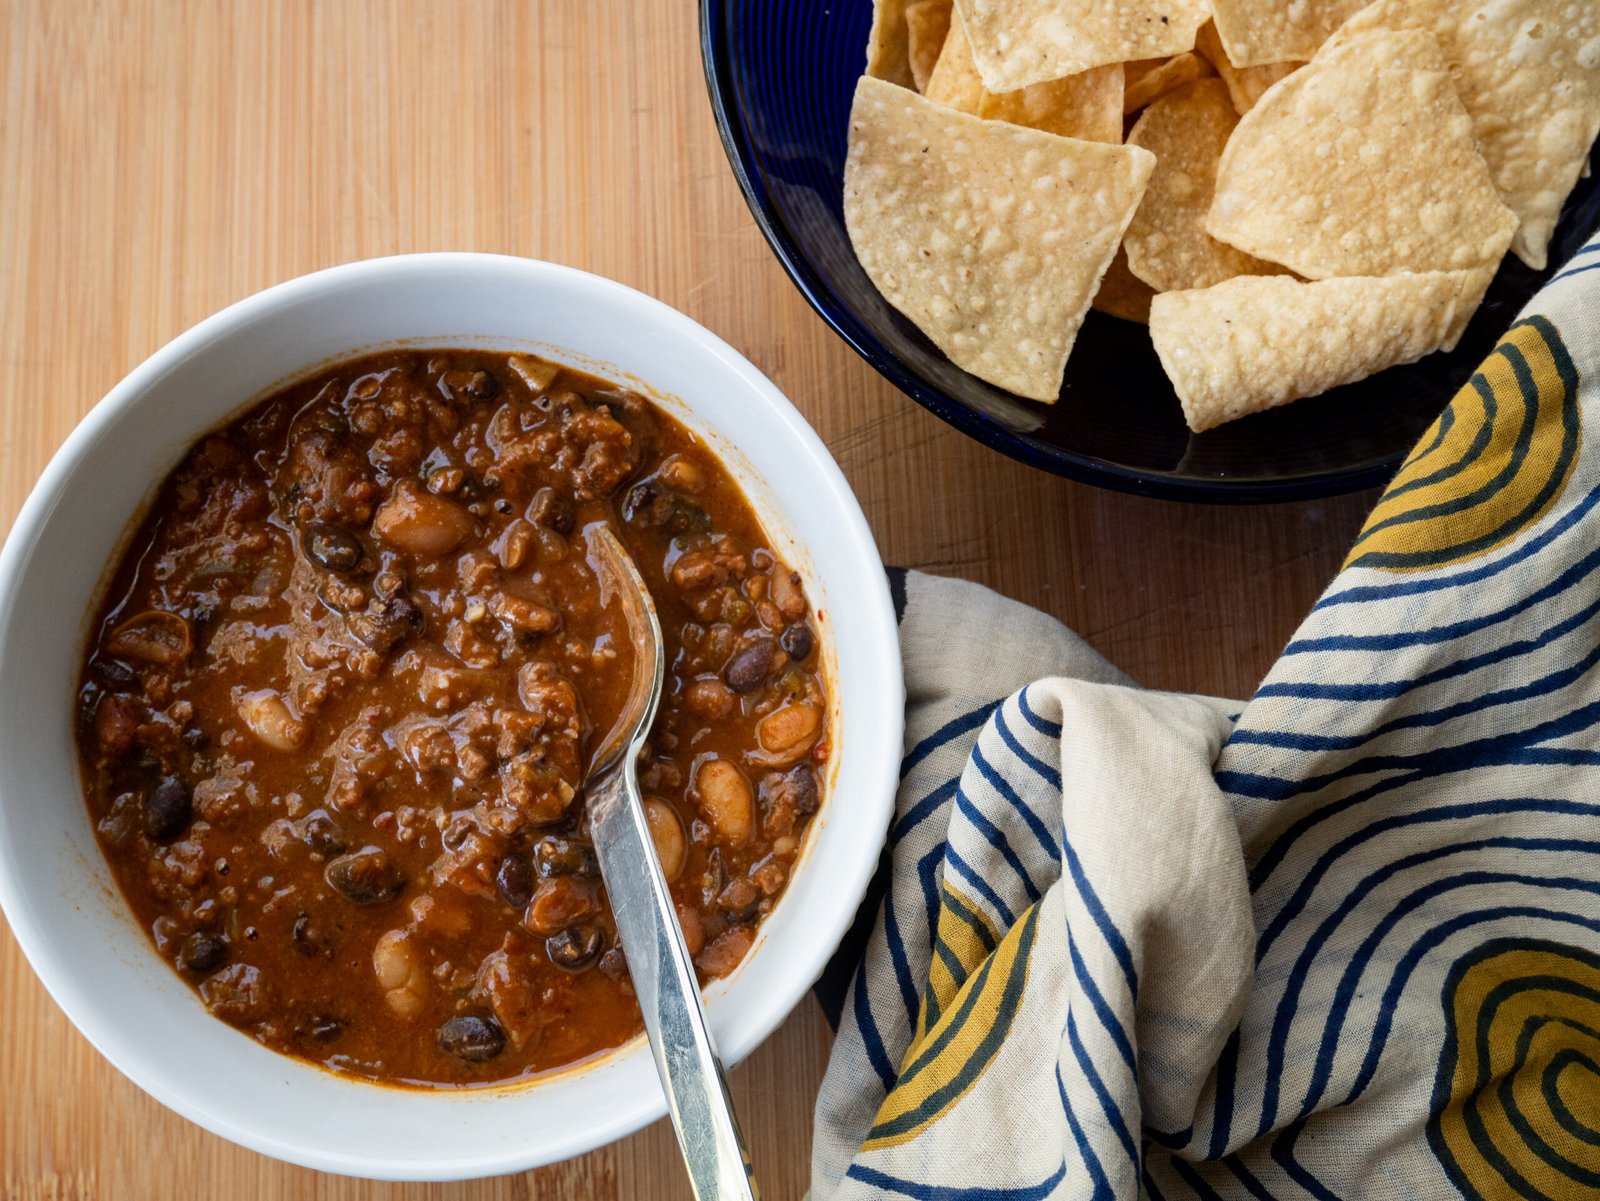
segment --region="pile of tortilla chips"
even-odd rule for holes
[[[963,369],[1025,398],[1057,400],[1067,357],[1089,306],[1149,325],[1153,344],[1196,432],[1455,346],[1508,248],[1531,267],[1543,268],[1558,216],[1600,130],[1600,0],[876,0],[866,66],[852,109],[844,187],[846,225],[861,265],[884,296]]]

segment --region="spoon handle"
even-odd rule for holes
[[[588,800],[591,835],[656,1064],[697,1201],[753,1201],[758,1195],[745,1144],[736,1121],[722,1070],[706,1023],[693,966],[674,916],[673,901],[654,851],[639,790],[633,755],[623,755],[620,762],[589,785]]]

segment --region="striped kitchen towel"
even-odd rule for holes
[[[1057,623],[970,585],[915,575],[898,579],[909,694],[908,745],[885,871],[886,896],[862,935],[865,955],[837,993],[839,1034],[816,1110],[814,1201],[886,1197],[987,1201],[1057,1198],[1600,1198],[1600,273],[1600,241],[1584,248],[1524,313],[1399,470],[1335,580],[1248,704],[1138,691]]]

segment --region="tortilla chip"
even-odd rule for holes
[[[1375,29],[1423,29],[1433,34],[1441,45],[1460,99],[1472,120],[1478,145],[1502,198],[1521,220],[1511,248],[1531,268],[1543,269],[1561,207],[1588,161],[1590,148],[1600,133],[1600,3],[1588,0],[1381,0],[1355,15],[1332,39],[1335,45]]]
[[[1373,32],[1332,48],[1270,90],[1240,121],[1220,161],[1207,233],[1248,253],[1283,264],[1308,278],[1451,270],[1498,264],[1517,226],[1517,218],[1499,199],[1436,42],[1428,33]]]
[[[1059,80],[1036,84],[1010,92],[994,93],[985,91],[977,115],[986,119],[997,119],[1055,134],[1116,144],[1123,140],[1123,68],[1120,63],[1096,68]]]
[[[865,74],[907,87],[913,86],[913,79],[910,68],[905,10],[907,0],[874,0],[874,14],[868,40],[868,50]]]
[[[1180,54],[1193,48],[1196,31],[1209,15],[1209,0],[955,0],[970,35],[976,64],[989,91],[1002,92],[1075,74],[1107,64]]]
[[[1092,303],[1094,309],[1122,319],[1148,325],[1152,298],[1155,294],[1148,284],[1134,276],[1129,269],[1125,249],[1120,246],[1101,281]]]
[[[909,67],[917,89],[924,92],[947,36],[951,20],[952,0],[913,0],[906,6],[905,17],[907,32]]]
[[[1308,283],[1285,277],[1238,277],[1206,289],[1158,294],[1152,302],[1150,329],[1154,347],[1179,397],[1190,429],[1199,432],[1248,414],[1317,394],[1442,349],[1453,349],[1492,278],[1491,268],[1477,270],[1334,279]]]
[[[1144,60],[1125,64],[1124,115],[1130,115],[1145,107],[1160,97],[1186,84],[1215,73],[1210,63],[1195,52],[1186,52],[1170,58]]]
[[[1238,275],[1269,275],[1284,270],[1211,238],[1205,231],[1205,221],[1211,205],[1218,161],[1238,120],[1223,80],[1209,77],[1189,84],[1147,107],[1129,134],[1129,144],[1142,146],[1156,155],[1156,168],[1123,242],[1131,272],[1159,292],[1208,287]]]
[[[1301,60],[1246,67],[1235,66],[1229,58],[1217,32],[1215,22],[1208,22],[1197,34],[1196,51],[1209,62],[1225,82],[1235,111],[1242,116],[1254,106],[1268,89],[1304,64]]]
[[[1046,401],[1056,400],[1070,346],[1154,167],[1153,156],[1143,149],[1065,138],[997,121],[982,121],[868,76],[858,82],[851,118],[844,182],[845,223],[861,266],[888,302],[920,328],[958,366],[1018,395]]]
[[[1336,29],[1369,0],[1213,0],[1214,20],[1231,64],[1241,67],[1309,60]]]
[[[953,16],[947,38],[925,92],[929,99],[983,118],[1002,120],[1052,133],[1114,143],[1122,142],[1122,66],[1115,64],[1007,93],[988,92],[977,72],[959,12]]]
[[[959,12],[954,10],[944,44],[923,93],[931,100],[976,116],[987,92],[973,60],[971,48]]]

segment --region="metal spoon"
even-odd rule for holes
[[[591,835],[656,1065],[697,1201],[752,1201],[758,1195],[746,1150],[702,1008],[695,971],[677,923],[671,895],[656,856],[640,792],[636,763],[656,712],[665,673],[663,639],[653,602],[628,552],[608,527],[596,524],[585,531],[590,560],[599,578],[602,604],[621,606],[636,650],[632,684],[623,711],[593,758],[585,791]]]

